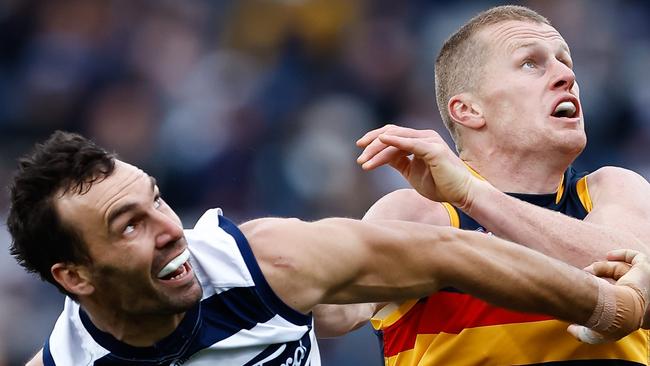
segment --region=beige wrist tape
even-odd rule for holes
[[[590,318],[584,325],[608,337],[616,339],[620,338],[637,329],[641,326],[644,306],[642,296],[635,288],[626,286],[615,286],[600,278],[594,277],[598,285],[598,298],[596,306]]]
[[[609,283],[603,279],[593,276],[592,275],[593,280],[597,283],[598,293],[597,303],[591,316],[584,325],[587,327],[597,331],[606,330],[613,323],[616,316],[616,297],[613,291],[609,286]]]

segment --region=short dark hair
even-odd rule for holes
[[[114,171],[116,157],[91,141],[77,134],[67,132],[55,131],[43,144],[37,144],[32,152],[19,159],[17,171],[10,186],[11,205],[7,225],[13,240],[9,251],[28,272],[36,273],[44,280],[53,284],[64,294],[74,297],[63,288],[52,276],[51,267],[57,263],[91,263],[88,251],[79,232],[65,224],[58,214],[54,204],[56,196],[71,192],[85,194],[95,182],[101,181]]]

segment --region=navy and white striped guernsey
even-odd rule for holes
[[[43,349],[43,361],[46,366],[109,365],[136,365],[205,366],[209,365],[240,366],[320,366],[320,358],[313,328],[313,319],[288,307],[274,293],[264,278],[246,239],[235,225],[223,217],[219,209],[213,209],[206,212],[199,220],[193,229],[184,231],[191,254],[190,260],[194,271],[203,289],[203,297],[195,307],[187,312],[179,327],[169,336],[150,347],[135,347],[125,344],[96,328],[78,304],[66,297],[64,309]]]

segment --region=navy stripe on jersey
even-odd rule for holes
[[[271,308],[284,318],[296,324],[303,325],[311,325],[311,316],[299,312],[286,305],[273,291],[267,282],[254,256],[247,240],[238,228],[232,222],[220,215],[219,220],[219,226],[230,235],[235,238],[237,244],[244,260],[254,280],[258,292]]]
[[[104,348],[111,351],[111,354],[104,357],[112,357],[128,359],[148,360],[157,361],[168,358],[172,359],[180,356],[187,348],[190,340],[194,338],[200,325],[200,315],[201,307],[198,302],[194,307],[187,311],[178,327],[168,336],[164,338],[151,347],[134,347],[119,341],[110,334],[102,331],[93,324],[86,312],[79,308],[79,316],[84,326],[96,342]]]
[[[43,355],[42,355],[44,366],[56,366],[56,364],[51,354],[49,344],[49,338],[45,343],[43,349]]]
[[[568,216],[581,220],[585,218],[588,213],[580,201],[576,187],[577,182],[587,174],[587,172],[577,173],[574,168],[570,166],[565,172],[563,182],[565,189],[559,202],[555,203],[556,194],[534,194],[512,193],[505,193],[511,196],[534,205],[562,213]],[[481,225],[472,218],[459,209],[455,208],[459,216],[460,228],[467,230],[475,230],[484,231]]]
[[[255,287],[244,287],[231,289],[203,300],[200,304],[187,313],[181,324],[172,334],[151,347],[133,347],[118,341],[111,335],[96,328],[84,312],[80,310],[80,315],[86,328],[101,346],[113,352],[96,361],[96,365],[125,365],[132,364],[135,359],[142,365],[156,365],[189,358],[193,354],[235,334],[244,329],[250,329],[259,323],[263,323],[268,321],[276,315],[259,297]],[[305,336],[310,336],[308,331]]]

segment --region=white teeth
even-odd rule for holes
[[[558,105],[553,113],[553,115],[564,112],[567,112],[566,115],[570,116],[574,115],[577,109],[573,102],[569,101],[565,101],[558,104]]]
[[[157,277],[162,278],[166,276],[175,271],[189,259],[190,255],[189,250],[186,248],[181,254],[173,259],[158,273]]]

